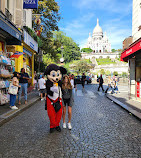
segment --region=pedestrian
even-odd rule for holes
[[[83,73],[82,76],[81,80],[83,89],[84,89],[85,82],[86,78],[85,73]]]
[[[77,91],[76,79],[75,78],[73,74],[72,73],[70,81],[72,88],[72,99],[74,103],[74,94],[75,92],[73,91]]]
[[[37,89],[38,85],[38,77],[36,71],[34,73],[34,89],[38,90]]]
[[[27,92],[28,84],[29,76],[27,72],[26,74],[24,67],[23,69],[22,67],[21,72],[19,75],[19,83],[21,87],[19,91],[18,100],[19,106],[21,103],[21,96],[23,90],[24,93],[25,104],[27,104]]]
[[[73,89],[75,88],[76,92],[77,90],[77,86],[76,81],[73,73],[71,76],[71,77],[70,81]]]
[[[111,94],[115,93],[114,92],[114,88],[112,86],[112,79],[109,75],[108,80],[108,86],[105,92],[106,94],[110,88],[111,90]]]
[[[46,82],[44,78],[44,75],[39,76],[41,77],[38,82],[40,93],[41,101],[45,100],[44,99],[43,96],[44,94],[46,98]]]
[[[62,91],[63,107],[63,128],[66,128],[66,123],[65,119],[66,113],[66,105],[68,108],[68,129],[70,129],[71,131],[72,127],[71,123],[72,111],[72,107],[73,103],[72,96],[72,86],[70,82],[69,75],[68,77],[67,75],[63,77],[62,86]]]
[[[98,92],[101,86],[102,89],[104,93],[103,85],[104,81],[103,82],[102,73],[99,78],[99,83]]]
[[[69,78],[71,81],[72,77],[72,76],[70,72],[69,74]]]
[[[9,89],[10,99],[10,107],[12,110],[16,110],[19,108],[15,106],[16,98],[16,96],[18,92],[18,88],[22,87],[19,85],[19,81],[17,77],[20,75],[16,72],[14,72],[13,75],[12,83],[12,87],[10,85]],[[13,86],[14,90],[15,91],[12,90],[11,92],[10,88],[12,88]]]
[[[117,78],[115,78],[114,86],[114,90],[116,91],[116,93],[120,92],[118,90],[118,82]]]

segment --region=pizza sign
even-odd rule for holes
[[[37,9],[38,7],[38,0],[23,0],[23,9]]]

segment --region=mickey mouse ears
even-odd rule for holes
[[[49,64],[51,65],[48,65],[45,71],[44,75],[49,75],[52,70],[56,71],[60,70],[62,74],[66,74],[67,72],[67,70],[63,67],[61,66],[60,68],[58,65],[54,64]]]

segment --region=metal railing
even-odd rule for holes
[[[12,20],[12,15],[6,7],[5,9],[5,15],[11,22]]]

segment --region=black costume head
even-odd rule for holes
[[[63,74],[66,74],[67,72],[65,68],[57,66],[56,64],[51,64],[49,65],[48,65],[45,71],[44,75],[47,75],[47,77],[51,82],[55,83],[59,81],[60,80],[61,80]]]

